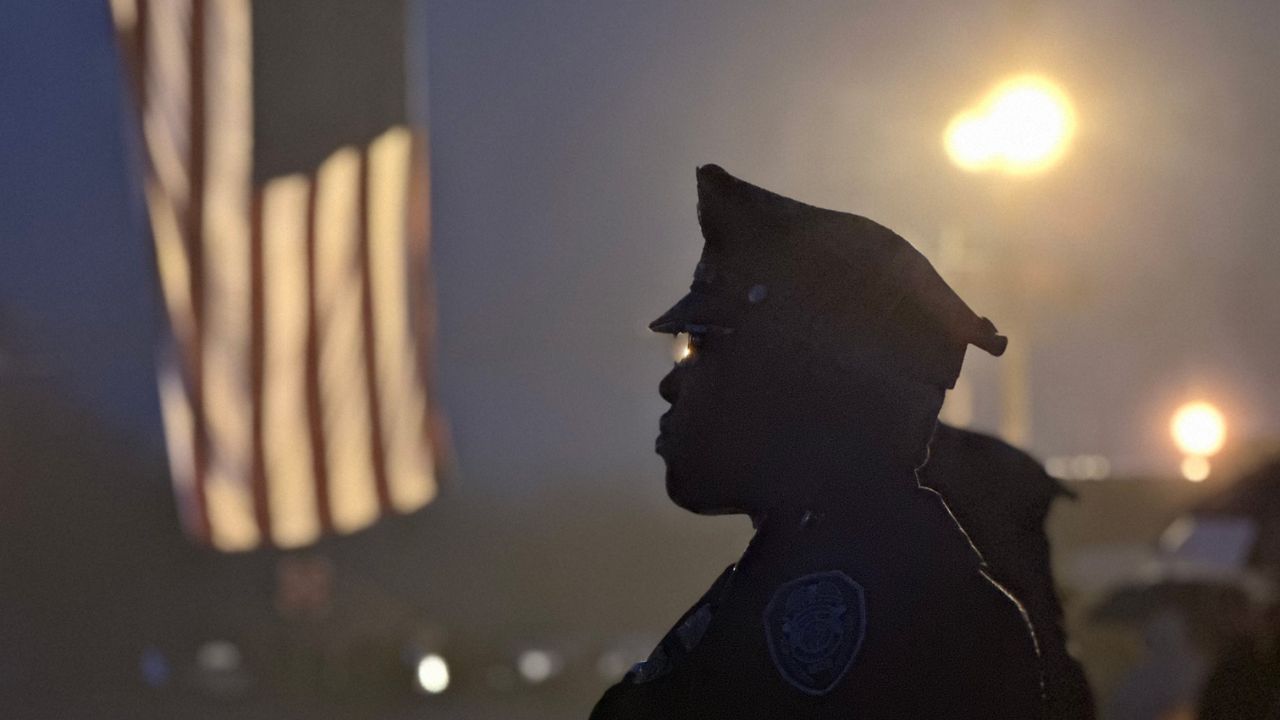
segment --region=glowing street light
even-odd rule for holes
[[[1222,449],[1226,438],[1226,423],[1223,414],[1212,404],[1202,401],[1195,401],[1183,405],[1174,413],[1170,425],[1171,434],[1180,451],[1185,455],[1180,468],[1185,479],[1195,482],[1200,482],[1207,478],[1210,472],[1209,458]]]
[[[1196,401],[1181,406],[1175,413],[1171,422],[1171,433],[1180,450],[1187,455],[1206,457],[1216,454],[1224,445],[1226,434],[1226,427],[1224,415],[1212,404],[1202,401]]]
[[[1011,175],[1028,175],[1046,170],[1060,160],[1075,133],[1076,117],[1071,102],[1060,88],[1045,78],[1034,75],[1021,75],[1000,83],[975,106],[961,112],[952,119],[944,134],[944,144],[951,159],[959,168],[972,172],[996,171]]]
[[[975,104],[954,116],[944,131],[943,144],[952,163],[968,172],[988,172],[1006,176],[1027,176],[1048,170],[1062,158],[1075,134],[1077,115],[1065,92],[1047,78],[1033,74],[1020,74],[1000,82]],[[1019,302],[1004,320],[1008,335],[1013,338],[1001,363],[1001,383],[1002,387],[1000,435],[1007,441],[1019,446],[1030,443],[1032,414],[1031,385],[1030,324],[1025,303]],[[1013,268],[1017,263],[1008,256],[1017,252],[1016,248],[1006,248],[1005,261]],[[1004,232],[1013,235],[1015,222],[1004,219]]]

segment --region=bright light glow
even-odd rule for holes
[[[558,669],[558,659],[550,652],[535,649],[525,651],[517,658],[517,668],[521,676],[527,681],[533,684],[541,683],[551,678]]]
[[[1223,414],[1211,404],[1203,401],[1196,401],[1184,405],[1175,412],[1171,422],[1171,433],[1179,449],[1184,455],[1207,457],[1214,455],[1223,447],[1226,435],[1226,424]]]
[[[1199,482],[1203,481],[1209,477],[1211,469],[1210,463],[1208,459],[1202,456],[1191,455],[1184,458],[1180,467],[1183,477],[1187,480],[1193,482]]]
[[[419,660],[416,673],[418,684],[425,692],[432,694],[438,694],[447,689],[450,681],[449,669],[444,659],[439,654],[428,654]]]
[[[683,360],[689,356],[692,351],[689,342],[689,335],[685,333],[680,333],[675,336],[676,338],[674,353],[675,360],[678,362]]]
[[[1014,175],[1032,174],[1049,168],[1060,160],[1075,133],[1076,117],[1072,105],[1064,92],[1045,78],[1033,75],[1021,75],[1005,81],[997,86],[974,107],[962,111],[953,118],[945,131],[944,142],[947,152],[956,165],[967,171],[997,171]]]

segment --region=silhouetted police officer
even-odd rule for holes
[[[931,444],[928,462],[918,471],[920,484],[938,492],[987,564],[988,572],[1022,604],[1030,619],[1041,652],[1048,720],[1093,720],[1097,712],[1083,668],[1068,652],[1062,609],[1053,580],[1049,542],[1044,525],[1054,499],[1074,494],[1046,472],[1043,466],[1030,455],[994,437],[939,423]]]
[[[905,240],[866,218],[807,206],[738,180],[715,165],[698,169],[699,219],[706,242],[690,293],[650,326],[660,333],[688,333],[691,352],[661,383],[660,393],[672,406],[662,418],[657,450],[667,464],[667,493],[680,506],[702,514],[747,513],[758,530],[744,554],[678,622],[649,658],[604,694],[592,718],[691,718],[1028,719],[1042,716],[1039,670],[1030,631],[1017,604],[983,574],[979,558],[935,492],[919,488],[914,470],[923,462],[945,389],[955,383],[968,343],[999,355],[1006,344],[990,322],[974,314]]]

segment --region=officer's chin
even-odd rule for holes
[[[666,488],[667,494],[674,504],[683,509],[696,514],[705,515],[724,515],[745,512],[723,498],[716,497],[714,493],[708,493],[707,488],[672,469],[669,462],[666,474]]]

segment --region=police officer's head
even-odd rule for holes
[[[807,485],[844,473],[855,483],[860,473],[920,464],[945,390],[954,384],[968,343],[998,355],[1006,344],[990,322],[975,315],[936,273],[926,259],[897,234],[863,217],[807,206],[734,178],[717,165],[698,168],[698,213],[705,243],[690,292],[649,327],[659,333],[688,333],[691,351],[661,383],[660,393],[673,407],[662,417],[658,451],[667,463],[667,491],[677,504],[700,513],[759,512],[798,496]]]

